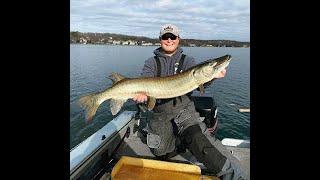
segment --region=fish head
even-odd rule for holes
[[[229,65],[231,58],[231,56],[230,55],[226,55],[221,57],[213,59],[210,59],[201,63],[197,65],[194,69],[193,75],[197,82],[198,82],[201,84],[205,83],[212,80],[219,73]]]

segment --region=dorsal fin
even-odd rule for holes
[[[113,84],[121,80],[127,78],[122,75],[114,72],[112,72],[110,76],[108,78],[112,80],[113,82]]]

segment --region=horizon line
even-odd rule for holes
[[[142,37],[152,39],[159,39],[157,38],[153,38],[145,36],[132,35],[122,34],[115,33],[105,32],[87,32],[75,31],[71,31],[70,29],[70,33],[72,32],[87,33],[93,33],[106,34],[110,34],[123,35],[127,36]],[[188,40],[186,39],[193,40],[199,40],[208,41],[212,40],[217,41],[215,40],[226,41],[234,41],[239,42],[250,43],[250,41],[240,41],[236,40],[222,39],[201,39],[185,38],[180,38],[183,39]]]

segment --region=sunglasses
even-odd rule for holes
[[[172,40],[176,40],[177,39],[177,35],[176,37],[175,35],[170,33],[167,33],[161,36],[162,41],[163,40],[168,40],[170,38]]]

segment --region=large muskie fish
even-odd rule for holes
[[[205,61],[181,73],[165,77],[153,77],[131,78],[127,78],[117,73],[113,73],[108,77],[113,81],[113,85],[105,90],[104,91],[91,94],[81,97],[78,102],[81,107],[86,109],[86,122],[90,121],[96,112],[100,104],[109,99],[110,99],[110,103],[111,113],[114,115],[118,113],[125,102],[139,93],[145,93],[148,97],[147,106],[149,110],[153,109],[157,99],[163,99],[177,97],[186,94],[199,87],[200,91],[203,92],[203,84],[212,80],[220,72],[228,66],[231,59],[231,55],[226,55],[221,57]]]

